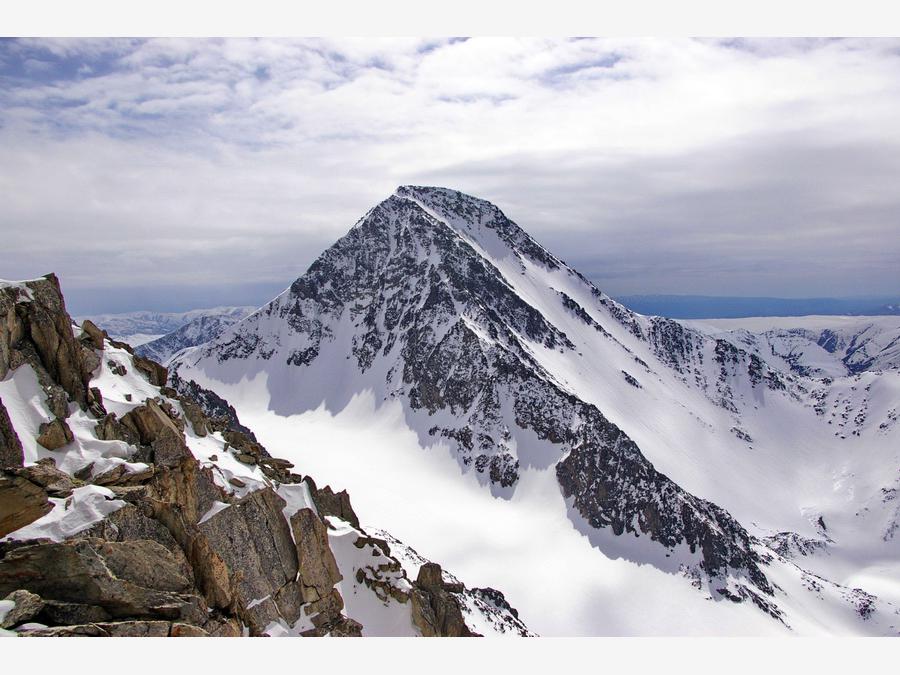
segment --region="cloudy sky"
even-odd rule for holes
[[[491,200],[540,241],[614,295],[650,293],[799,297],[897,294],[900,284],[900,40],[561,40],[480,38],[403,40],[0,40],[0,278],[27,278],[56,270],[75,311],[117,311],[263,302],[299,275],[317,255],[400,183],[445,185]]]

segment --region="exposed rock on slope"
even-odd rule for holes
[[[58,400],[58,387],[83,408],[92,400],[87,384],[91,375],[91,359],[86,356],[86,347],[75,339],[56,275],[50,274],[44,278],[19,284],[8,284],[0,287],[0,378],[5,378],[8,372],[25,363],[30,364],[35,370],[48,396]],[[57,401],[53,401],[50,407],[55,411],[59,409]],[[61,409],[58,417],[67,417],[67,411]]]
[[[366,613],[367,624],[348,613],[344,595],[371,596],[369,603],[389,608],[406,634],[467,634],[457,621],[417,624],[407,594],[381,598],[364,581],[357,581],[352,561],[341,562],[334,549],[338,528],[353,528],[365,537],[346,493],[317,488],[311,479],[289,472],[293,465],[272,456],[244,430],[231,426],[228,414],[210,419],[201,404],[166,387],[166,368],[134,354],[86,322],[80,331],[70,323],[54,277],[0,287],[0,307],[7,318],[0,345],[5,359],[4,397],[35,387],[46,395],[35,399],[17,398],[3,419],[3,473],[0,475],[0,597],[12,598],[1,621],[22,636],[377,635],[385,629]],[[411,587],[398,561],[388,558],[387,566],[396,566],[395,583]],[[40,320],[54,327],[52,334],[33,328]],[[353,578],[345,578],[338,563],[353,568]],[[54,388],[67,384],[61,402]],[[436,607],[451,606],[453,601],[442,597]]]

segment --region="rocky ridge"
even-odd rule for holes
[[[203,403],[167,385],[167,369],[111,339],[87,320],[80,329],[71,323],[55,276],[0,287],[0,384],[5,405],[0,404],[0,599],[1,628],[26,636],[224,636],[257,635],[348,636],[379,633],[380,625],[365,625],[350,613],[344,597],[354,597],[354,608],[385,607],[401,616],[400,626],[410,635],[472,635],[463,612],[465,587],[435,582],[433,567],[422,564],[412,579],[383,540],[370,537],[360,525],[347,493],[317,487],[310,477],[290,472],[294,465],[272,456],[228,414],[210,417],[205,410],[228,404],[209,395]],[[363,566],[334,552],[346,531],[355,532],[355,550],[380,564]],[[500,615],[515,615],[500,594]]]

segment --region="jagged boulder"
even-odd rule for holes
[[[241,455],[253,459],[241,460],[249,464],[255,464],[260,458],[270,458],[269,454],[263,446],[252,438],[243,432],[235,429],[230,429],[222,433],[223,437],[226,442],[235,452],[239,459]]]
[[[181,405],[185,416],[190,423],[195,434],[200,437],[205,437],[211,430],[209,426],[209,420],[201,407],[192,401],[186,399],[181,401]]]
[[[100,365],[102,361],[102,359],[93,348],[82,343],[80,346],[82,365],[84,372],[92,376]]]
[[[3,599],[14,603],[13,608],[8,611],[0,624],[0,628],[7,629],[32,620],[44,609],[44,601],[37,595],[21,589],[12,592]]]
[[[177,435],[180,433],[173,421],[156,400],[148,398],[143,405],[134,408],[123,416],[120,423],[135,432],[140,443],[146,445],[151,445],[165,427]]]
[[[174,554],[184,576],[193,579],[193,572],[176,540],[164,525],[152,517],[152,508],[147,504],[140,501],[135,504],[129,504],[113,512],[99,522],[75,536],[79,538],[98,538],[113,542],[140,540],[156,541]]]
[[[421,567],[412,591],[411,600],[413,622],[424,637],[442,636],[447,637],[470,637],[477,636],[467,626],[463,617],[460,604],[454,594],[462,591],[458,584],[449,586],[443,582],[441,566],[435,563],[425,563]]]
[[[78,338],[83,342],[88,343],[95,349],[100,351],[104,350],[104,341],[107,336],[105,332],[100,329],[91,320],[87,319],[82,322],[82,335]]]
[[[8,471],[0,471],[0,538],[36,520],[50,511],[54,506],[49,501],[47,492],[40,486],[23,477],[17,475]]]
[[[313,482],[311,491],[316,507],[320,514],[334,516],[343,519],[355,528],[359,530],[360,526],[359,520],[352,507],[348,493],[345,489],[335,494],[330,486],[326,486],[320,489],[316,489]]]
[[[287,483],[291,482],[291,476],[290,469],[294,467],[294,464],[284,459],[269,457],[261,457],[257,459],[257,463],[264,474],[269,478],[283,483]]]
[[[97,419],[101,419],[108,413],[103,403],[102,391],[97,387],[90,387],[88,391],[88,411]]]
[[[336,589],[331,589],[327,594],[304,606],[304,613],[311,618],[314,627],[301,634],[307,637],[319,637],[331,634],[332,630],[336,629],[340,632],[351,627],[345,625],[343,630],[340,626],[346,622],[347,618],[340,613],[344,605],[342,597]]]
[[[34,619],[38,622],[50,626],[75,626],[81,624],[108,622],[114,619],[104,608],[95,605],[42,599],[43,607],[41,611]]]
[[[132,347],[128,343],[111,339],[109,341],[112,346],[118,349],[122,349],[129,353],[133,355],[134,351]]]
[[[150,481],[155,474],[155,465],[151,464],[142,469],[134,471],[130,471],[124,464],[119,464],[106,471],[91,478],[91,483],[102,486],[133,486]]]
[[[132,358],[135,367],[146,375],[150,384],[159,387],[165,386],[168,376],[168,372],[167,368],[152,360],[133,354]]]
[[[13,426],[2,400],[0,398],[0,468],[15,467],[22,466],[24,462],[23,448],[20,440]]]
[[[361,637],[363,626],[355,620],[347,617],[341,616],[337,621],[330,626],[327,635],[334,637]]]
[[[74,436],[66,421],[60,418],[55,418],[50,422],[42,423],[39,428],[39,433],[37,441],[40,445],[49,450],[56,450],[70,443],[74,440]]]
[[[209,637],[210,635],[208,631],[203,628],[189,624],[179,623],[172,623],[169,633],[169,637]]]
[[[176,465],[184,458],[192,456],[185,442],[184,437],[181,432],[175,431],[165,426],[150,445],[153,450],[153,458],[156,465],[163,466],[171,466]]]
[[[192,456],[186,444],[182,430],[174,417],[175,411],[167,404],[148,398],[144,405],[138,406],[123,416],[120,425],[131,431],[141,444],[151,446],[153,460],[158,466],[177,466],[182,459]],[[123,434],[117,427],[114,419],[103,418],[102,426],[98,425],[98,434],[110,435]]]

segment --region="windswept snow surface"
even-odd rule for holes
[[[459,422],[449,410],[414,409],[400,392],[401,349],[378,345],[366,368],[356,365],[365,326],[386,326],[386,313],[368,318],[363,304],[327,314],[336,292],[327,278],[318,289],[319,305],[295,295],[312,277],[303,277],[270,304],[200,348],[186,350],[175,360],[180,376],[224,395],[272,453],[292,460],[300,471],[351,492],[357,511],[460,575],[469,584],[498,586],[528,626],[541,635],[897,634],[900,618],[892,601],[900,594],[900,424],[896,424],[900,389],[900,370],[871,370],[829,379],[796,373],[729,336],[719,338],[676,322],[627,312],[518,229],[482,224],[481,215],[494,208],[486,202],[444,191],[403,188],[377,208],[388,215],[387,256],[409,236],[402,221],[389,220],[407,201],[417,204],[433,228],[450,230],[448,251],[422,250],[415,270],[468,246],[477,253],[470,265],[499,272],[504,287],[526,305],[508,304],[491,314],[483,306],[497,298],[458,293],[442,330],[458,319],[477,339],[477,349],[502,348],[495,317],[511,332],[548,383],[598,409],[633,440],[647,459],[680,487],[727,510],[758,540],[763,572],[777,585],[773,600],[783,614],[779,621],[748,602],[731,603],[682,566],[693,562],[685,550],[668,550],[649,539],[590,527],[563,497],[555,470],[562,448],[519,426],[510,400],[497,400],[495,411],[510,428],[506,448],[519,462],[517,483],[503,488],[463,462],[450,442],[428,431]],[[320,260],[373,275],[367,250],[336,260],[376,208]],[[457,214],[442,207],[447,196],[463,205]],[[555,339],[530,339],[530,329]],[[515,319],[533,310],[527,325]],[[443,280],[433,271],[432,289]]]

